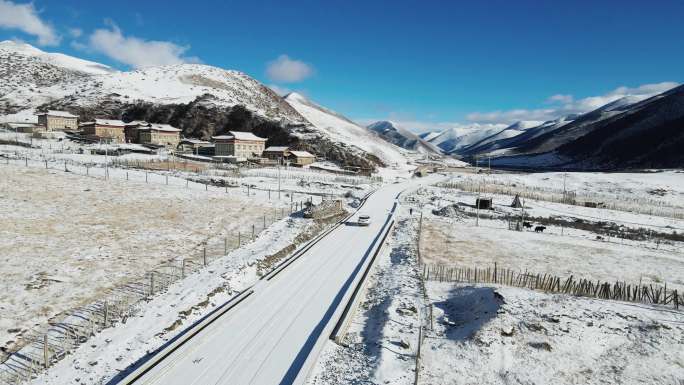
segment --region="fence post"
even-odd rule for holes
[[[203,249],[203,263],[205,267],[207,264],[206,255],[206,243]]]
[[[242,246],[241,245],[241,234],[242,233],[238,232],[238,247]]]
[[[150,274],[150,295],[154,295],[154,271],[151,271]]]
[[[181,278],[185,278],[185,259],[182,259],[181,264]]]
[[[224,255],[228,254],[227,253],[228,243],[228,239],[226,236],[224,239]]]
[[[107,301],[104,302],[103,313],[103,327],[105,327],[107,326],[108,318],[108,305]]]
[[[146,170],[145,175],[145,182],[148,183],[148,173]]]
[[[47,334],[44,334],[43,343],[44,367],[47,368],[48,368],[49,364],[49,359],[48,342],[48,338]]]
[[[255,226],[253,223],[252,228],[252,241],[254,241],[255,235]]]
[[[126,179],[128,182],[129,178],[129,174],[127,170],[126,172]]]

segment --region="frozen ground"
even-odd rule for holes
[[[237,192],[227,194],[221,190],[203,191],[205,187],[152,183],[146,184],[140,179],[127,181],[121,176],[107,180],[53,170],[2,164],[0,168],[0,209],[3,215],[0,237],[0,253],[3,273],[0,288],[0,345],[6,345],[19,333],[35,324],[41,324],[62,311],[92,301],[108,288],[135,277],[164,261],[198,255],[203,242],[222,245],[227,236],[230,248],[237,242],[235,233],[249,234],[253,223],[261,224],[264,215],[273,217],[273,206],[289,207],[289,201],[269,202],[263,197],[249,198]]]
[[[457,221],[440,219],[424,219],[421,246],[421,255],[424,263],[475,268],[484,268],[492,266],[496,263],[501,267],[522,271],[526,270],[536,273],[549,273],[564,277],[588,278],[610,282],[621,281],[666,284],[669,286],[684,288],[684,254],[679,250],[657,250],[636,245],[595,240],[587,231],[566,229],[563,236],[559,233],[537,233],[533,231],[508,231],[506,222],[481,220],[479,227],[474,226],[473,220]]]
[[[419,384],[650,384],[681,384],[684,380],[684,313],[664,308],[560,295],[551,295],[518,288],[481,286],[469,286],[446,283],[428,282],[427,287],[430,300],[433,304],[433,330],[426,330],[423,346]]]
[[[454,174],[449,178],[449,182],[467,184],[476,190],[487,193],[491,190],[497,192],[501,190],[525,193],[542,196],[549,200],[560,201],[564,191],[576,195],[576,199],[581,205],[585,201],[602,202],[611,207],[616,207],[622,210],[684,219],[684,170],[655,170],[651,172],[631,173],[605,173],[595,172],[581,173],[577,172],[561,173],[552,172],[542,173],[502,173],[470,175],[462,173]]]
[[[413,384],[413,374],[418,335],[423,298],[418,274],[416,254],[417,215],[410,217],[408,213],[409,207],[399,206],[396,226],[383,252],[379,255],[372,273],[369,277],[369,284],[366,295],[355,315],[345,337],[339,346],[331,341],[326,345],[308,381],[309,385],[340,384]]]
[[[662,283],[667,281],[668,287],[683,286],[684,256],[675,244],[657,251],[653,244],[626,241],[598,242],[593,232],[577,229],[550,229],[550,233],[508,231],[505,221],[481,219],[479,227],[475,227],[475,218],[459,214],[448,217],[434,216],[431,210],[464,200],[474,200],[474,195],[449,189],[426,188],[407,196],[388,248],[379,258],[364,300],[351,325],[342,345],[328,344],[309,380],[309,384],[414,384],[419,324],[425,326],[417,384],[628,384],[684,383],[684,312],[664,307],[546,294],[525,289],[477,285],[473,286],[427,281],[425,293],[421,290],[416,245],[419,210],[423,211],[423,232],[422,259],[425,263],[484,266],[495,261],[502,266],[609,280],[620,279]],[[603,210],[601,215],[622,219],[629,214],[656,229],[669,219]],[[551,205],[562,210],[582,209],[577,215],[596,214],[596,209]],[[537,207],[539,217],[555,215],[548,208]],[[432,323],[429,314],[430,303],[433,310]],[[413,207],[413,218],[406,212]]]
[[[258,279],[257,273],[259,262],[296,242],[298,237],[305,232],[318,231],[312,223],[299,217],[291,217],[279,221],[260,234],[256,241],[236,250],[213,262],[206,268],[175,283],[165,292],[146,302],[137,316],[129,318],[125,324],[119,324],[96,335],[72,354],[56,364],[46,373],[33,380],[31,384],[40,385],[84,384],[82,385],[104,384],[137,360],[166,343],[179,331],[195,322],[218,305],[222,304]]]

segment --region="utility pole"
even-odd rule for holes
[[[567,173],[564,173],[563,182],[563,202],[564,204],[567,203],[566,192],[566,181]]]
[[[281,182],[280,167],[280,163],[278,166],[278,197],[279,201],[281,197]]]
[[[480,194],[481,184],[478,184],[478,192],[476,202],[476,227],[479,226],[479,213],[480,199],[481,195]]]

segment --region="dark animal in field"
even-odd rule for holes
[[[602,240],[605,239],[601,236],[596,236],[596,240]]]
[[[531,222],[523,222],[523,224],[524,228],[528,228],[531,229],[533,227]]]
[[[536,226],[534,230],[536,231],[534,232],[542,232],[547,228],[544,226]]]

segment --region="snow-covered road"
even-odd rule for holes
[[[247,296],[180,346],[171,345],[156,355],[164,360],[147,369],[145,365],[119,383],[152,384],[290,384],[303,382],[341,313],[365,265],[381,242],[383,234],[389,229],[398,195],[402,190],[417,185],[419,181],[384,186],[370,196],[364,206],[349,220],[354,223],[358,214],[369,214],[373,220],[369,226],[340,225],[278,274],[261,280],[247,292]]]

